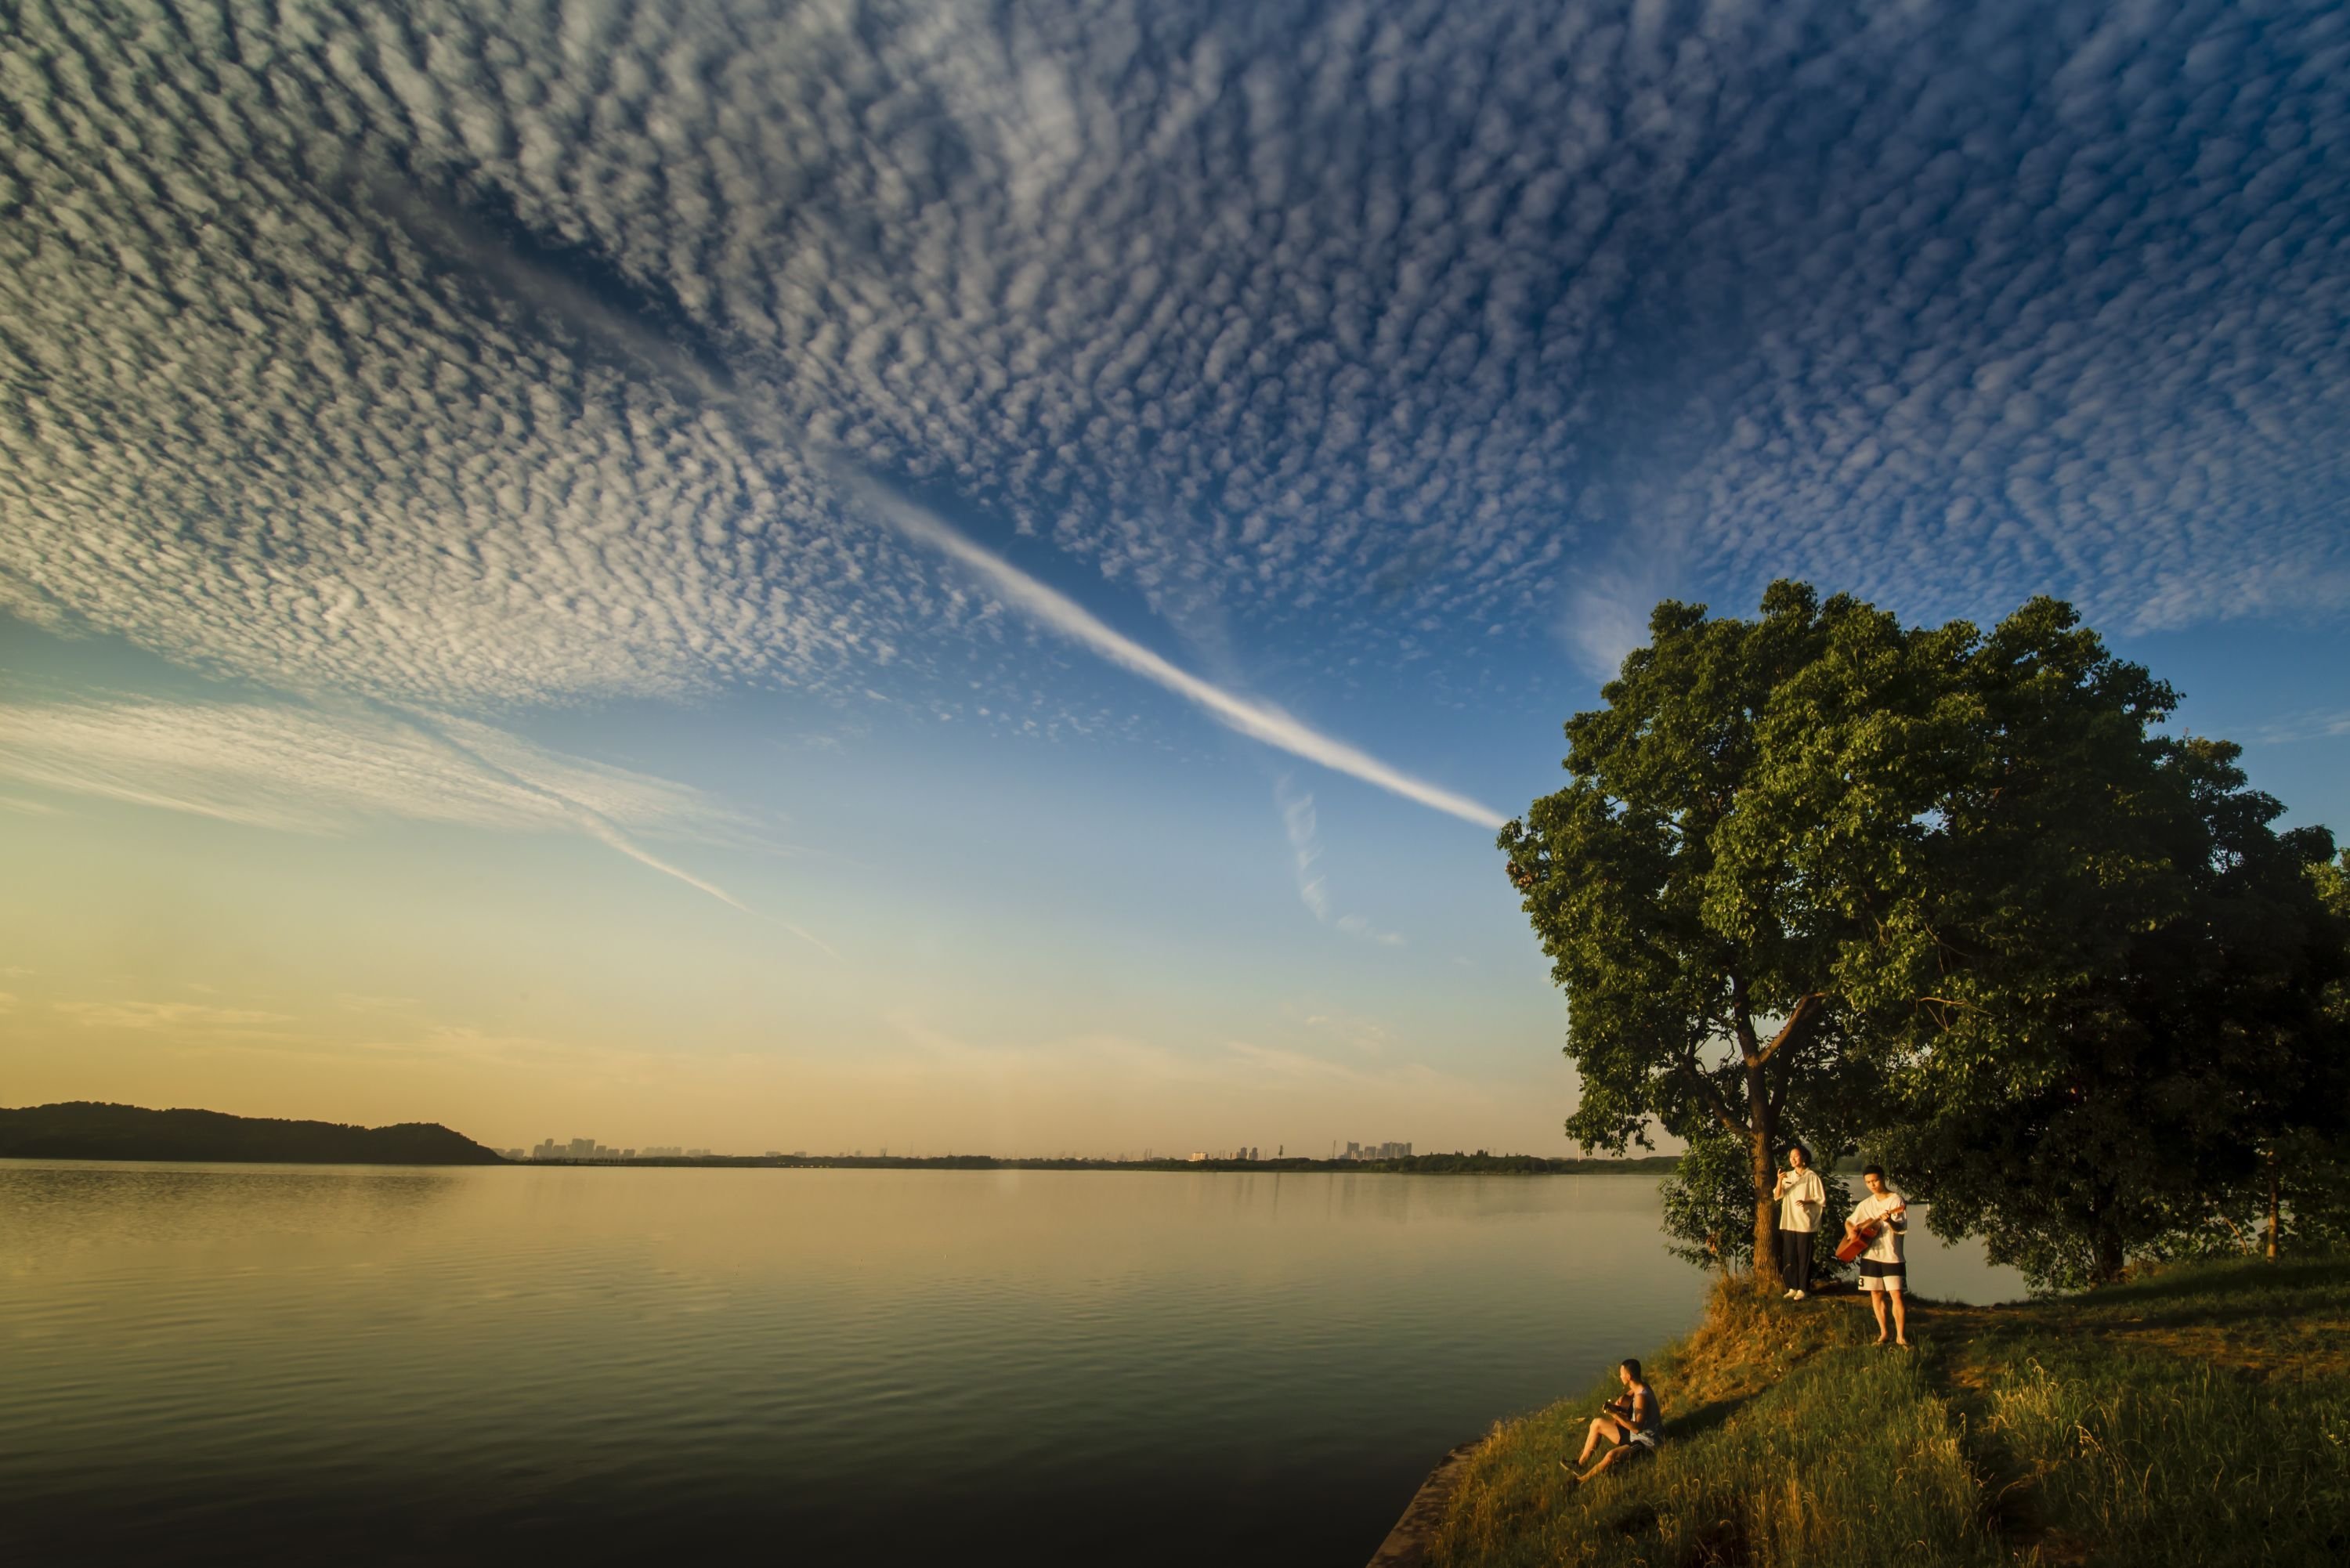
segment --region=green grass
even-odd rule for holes
[[[1613,1385],[1498,1428],[1470,1456],[1430,1557],[1440,1564],[1784,1565],[1893,1564],[2286,1564],[2350,1560],[2350,1261],[2278,1266],[2252,1262],[2180,1269],[2073,1300],[1990,1309],[1918,1307],[1912,1318],[1914,1354],[1877,1349],[1866,1307],[1847,1295],[1785,1304],[1724,1289],[1698,1333],[1656,1359],[1650,1372],[1669,1414],[1666,1450],[1574,1490],[1556,1461],[1579,1450],[1586,1422]]]
[[[2220,1367],[2163,1355],[2082,1353],[2053,1341],[2022,1366],[2002,1366],[1989,1388],[1986,1438],[2025,1471],[2043,1515],[2070,1542],[2095,1546],[2099,1560],[2149,1563],[2251,1561],[2319,1563],[2350,1557],[2350,1390],[2340,1379],[2255,1381]]]

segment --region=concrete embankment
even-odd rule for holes
[[[1451,1449],[1418,1490],[1397,1522],[1370,1559],[1367,1568],[1423,1568],[1443,1516],[1445,1507],[1461,1479],[1463,1463],[1476,1444],[1472,1439]]]

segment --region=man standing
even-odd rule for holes
[[[1825,1205],[1825,1190],[1820,1177],[1810,1167],[1806,1151],[1799,1143],[1787,1149],[1788,1168],[1780,1175],[1777,1190],[1780,1208],[1778,1237],[1781,1273],[1791,1285],[1784,1293],[1787,1300],[1804,1300],[1812,1277],[1814,1243],[1820,1216]]]
[[[1906,1199],[1887,1185],[1881,1167],[1871,1165],[1862,1172],[1869,1195],[1853,1210],[1846,1222],[1847,1235],[1867,1242],[1858,1260],[1861,1290],[1868,1293],[1879,1329],[1878,1345],[1887,1344],[1887,1300],[1890,1297],[1893,1343],[1906,1348],[1905,1281],[1902,1243],[1906,1230]]]

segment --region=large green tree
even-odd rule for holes
[[[1897,892],[1941,787],[1929,735],[1948,724],[1946,676],[1967,630],[1912,631],[1863,602],[1783,581],[1772,586],[1754,621],[1709,618],[1704,607],[1667,601],[1654,611],[1648,645],[1629,654],[1599,707],[1566,722],[1568,784],[1503,829],[1499,842],[1569,1005],[1566,1053],[1579,1069],[1582,1096],[1566,1129],[1585,1148],[1648,1145],[1653,1127],[1687,1139],[1715,1125],[1745,1148],[1752,1201],[1752,1256],[1758,1277],[1775,1283],[1775,1154],[1791,1125],[1828,1150],[1874,1119],[1883,1063],[1862,1050],[1851,1025],[1885,988],[1881,950],[1898,947]],[[1848,790],[1823,791],[1809,774],[1848,763],[1863,771]],[[1855,962],[1857,948],[1880,950],[1878,964]]]
[[[1755,1273],[1773,1283],[1773,1155],[1791,1128],[1830,1151],[1866,1133],[1933,1123],[1948,1137],[1905,1146],[1946,1157],[1969,1149],[1966,1117],[2066,1090],[2086,1041],[2124,1059],[2134,1049],[2114,980],[2158,957],[2147,939],[2195,919],[2202,892],[2178,859],[2199,853],[2194,804],[2236,811],[2241,789],[2195,773],[2195,752],[2159,732],[2177,701],[2168,687],[2112,653],[2059,601],[2033,599],[1986,634],[1966,623],[1914,628],[1862,602],[1782,581],[1768,590],[1754,621],[1710,618],[1701,607],[1665,602],[1597,709],[1568,721],[1567,784],[1503,829],[1499,843],[1569,1004],[1567,1052],[1580,1071],[1583,1096],[1567,1130],[1586,1146],[1620,1149],[1657,1127],[1686,1139],[1709,1123],[1742,1142],[1751,1172]]]
[[[2344,918],[2326,900],[2332,838],[2322,827],[2276,832],[2281,803],[2250,787],[2232,743],[2149,734],[2150,764],[2135,788],[2104,806],[2108,829],[2123,819],[2144,830],[2155,853],[2129,914],[2099,934],[2102,961],[2040,999],[2029,1012],[2058,1023],[2026,1050],[1945,1061],[1920,1080],[1890,1146],[1927,1171],[1937,1232],[1986,1236],[1993,1260],[2016,1263],[2040,1287],[2090,1285],[2117,1277],[2131,1258],[2196,1250],[2216,1226],[2247,1247],[2264,1219],[2273,1245],[2282,1201],[2333,1165],[2350,1116],[2350,1052],[2337,996],[2346,967]],[[2314,1223],[2320,1205],[2296,1201]]]

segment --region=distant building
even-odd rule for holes
[[[1411,1158],[1413,1147],[1411,1143],[1391,1141],[1370,1145],[1362,1145],[1350,1140],[1347,1145],[1343,1158],[1350,1160],[1384,1160]]]
[[[638,1151],[633,1147],[623,1150],[619,1158],[625,1160],[632,1160],[636,1158]]]
[[[536,1160],[552,1160],[564,1158],[564,1151],[557,1146],[553,1138],[549,1137],[533,1148],[531,1158]]]
[[[592,1159],[595,1156],[596,1143],[593,1138],[574,1137],[569,1142],[566,1158],[577,1160]]]
[[[1188,1158],[1190,1163],[1204,1162],[1210,1158],[1205,1151],[1192,1151]]]

